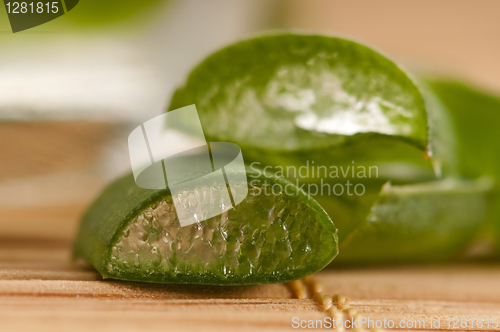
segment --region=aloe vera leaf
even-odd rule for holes
[[[206,136],[222,141],[235,140],[243,147],[248,146],[279,152],[308,150],[341,145],[350,137],[360,133],[372,133],[399,137],[422,149],[427,146],[427,121],[424,101],[419,90],[407,74],[388,59],[366,46],[344,39],[324,36],[284,33],[258,37],[233,44],[211,55],[191,71],[183,88],[177,90],[172,100],[170,109],[175,109],[192,103],[196,104]]]
[[[283,33],[258,37],[233,44],[213,54],[193,69],[183,87],[178,89],[171,100],[170,110],[195,103],[206,135],[210,140],[235,142],[241,147],[247,163],[258,162],[263,166],[267,165],[298,168],[313,160],[316,166],[350,166],[354,160],[357,166],[377,166],[381,177],[393,179],[396,172],[405,169],[404,181],[435,179],[430,162],[424,158],[427,142],[427,121],[424,101],[420,91],[407,74],[391,61],[368,47],[345,39],[315,35]],[[368,211],[375,195],[368,195],[358,202],[347,197],[318,196],[326,210],[334,214],[337,206],[344,210],[342,218],[331,214],[336,220],[341,240],[364,219],[360,214]],[[384,181],[369,181],[370,191],[377,193]],[[300,182],[313,182],[319,179],[300,178]],[[365,207],[351,213],[352,205]]]
[[[398,186],[385,185],[366,219],[340,246],[341,253],[334,264],[363,264],[425,262],[440,261],[456,257],[459,252],[463,251],[477,233],[486,220],[489,194],[492,187],[492,181],[488,178],[482,178],[475,180],[461,180],[449,178],[440,181]]]
[[[429,248],[425,245],[415,245],[414,239],[424,242],[428,240],[437,251],[431,253],[436,259],[453,256],[458,252],[484,220],[484,201],[488,189],[452,181],[452,189],[441,188],[443,182],[420,185],[411,183],[436,180],[429,161],[423,158],[427,140],[426,110],[429,116],[430,134],[434,168],[449,175],[457,175],[456,134],[449,122],[450,113],[427,91],[427,110],[421,93],[408,76],[389,60],[365,46],[337,38],[287,34],[260,37],[234,44],[210,56],[192,71],[183,87],[179,88],[173,97],[170,109],[196,103],[207,135],[215,140],[225,140],[235,142],[241,146],[247,161],[256,161],[263,165],[299,167],[312,160],[318,165],[348,165],[354,160],[357,165],[369,166],[376,165],[382,174],[380,179],[360,179],[368,190],[363,197],[334,196],[330,195],[317,196],[318,201],[332,217],[339,228],[340,241],[346,240],[339,258],[354,262],[381,261],[387,262],[429,260]],[[442,213],[442,223],[431,223],[420,220],[414,208],[424,201],[429,205],[429,213],[435,217]],[[458,203],[478,213],[474,215],[463,213],[457,227],[451,220],[454,213],[447,209]],[[380,119],[369,110],[375,100],[381,105],[394,105],[386,109],[379,107],[388,122],[368,123],[366,118]],[[383,179],[396,180],[404,185],[382,189]],[[412,114],[403,121],[395,109]],[[439,224],[444,235],[440,238],[434,235]],[[378,223],[366,223],[379,212]],[[389,194],[396,203],[390,204],[384,201]],[[387,132],[388,123],[400,129]],[[412,129],[414,135],[404,134],[409,125]],[[300,179],[304,182],[313,182],[319,179]],[[389,251],[384,249],[388,243],[393,244]],[[364,245],[364,236],[371,242]],[[464,195],[455,195],[454,189]]]
[[[490,176],[496,181],[496,194],[492,199],[491,208],[492,220],[497,230],[497,246],[500,251],[500,196],[498,192],[498,184],[500,180],[500,133],[499,129],[500,121],[500,96],[493,95],[474,88],[462,82],[444,79],[426,79],[428,85],[448,109],[455,127],[457,139],[458,170],[459,174],[471,178],[476,178],[482,176]]]
[[[460,82],[435,79],[431,79],[426,82],[442,102],[449,110],[456,130],[458,155],[459,172],[464,176],[471,178],[487,175],[496,178],[500,177],[500,131],[498,130],[500,122],[500,97],[485,93]]]
[[[88,210],[82,220],[74,250],[75,257],[82,257],[98,270],[103,277],[125,280],[160,283],[181,283],[227,285],[235,285],[282,282],[301,278],[320,270],[332,260],[338,252],[336,230],[331,220],[318,203],[290,184],[282,179],[266,178],[266,183],[248,171],[249,176],[259,180],[253,184],[241,183],[249,186],[249,196],[234,208],[223,214],[197,224],[180,227],[169,190],[149,190],[138,187],[130,174],[109,185]],[[266,195],[263,187],[276,185],[273,195]],[[208,188],[198,188],[201,197]],[[281,190],[290,185],[287,196]],[[209,188],[213,190],[224,190],[221,188]],[[199,204],[208,203],[198,199]]]

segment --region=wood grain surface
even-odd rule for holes
[[[297,317],[301,320],[321,320],[327,316],[319,303],[310,298],[296,299],[291,287],[285,284],[264,285],[240,287],[219,287],[176,285],[161,285],[104,280],[92,269],[81,264],[72,264],[70,258],[70,241],[42,239],[0,239],[0,331],[152,331],[234,331],[279,330],[292,329],[292,318]],[[360,315],[375,320],[422,320],[426,322],[426,330],[431,330],[431,319],[441,318],[441,328],[448,317],[457,316],[471,318],[500,316],[500,267],[484,265],[468,265],[464,266],[440,266],[337,270],[326,269],[313,277],[322,284],[326,294],[342,294],[350,298],[351,307],[356,309]]]

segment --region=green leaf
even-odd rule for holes
[[[458,161],[459,173],[466,177],[473,178],[487,175],[498,179],[500,175],[500,97],[488,94],[457,81],[431,79],[426,82],[449,110],[456,132],[457,139]]]
[[[74,251],[76,257],[84,257],[103,277],[125,280],[161,283],[181,283],[227,285],[235,285],[282,282],[301,278],[320,270],[332,260],[338,252],[336,229],[329,217],[319,204],[289,183],[280,179],[261,177],[248,171],[247,175],[258,181],[249,184],[249,195],[239,205],[223,214],[205,221],[184,227],[180,226],[169,190],[150,190],[137,187],[131,173],[109,185],[88,210],[82,220]],[[221,188],[204,187],[197,189],[200,197],[213,197],[213,191]],[[199,198],[195,203],[191,200],[185,204],[205,204],[210,203]],[[282,192],[288,186],[287,196]],[[211,195],[203,195],[205,190]]]
[[[462,82],[442,79],[429,79],[425,81],[448,109],[456,130],[457,144],[457,165],[459,174],[466,177],[475,178],[482,176],[490,176],[495,180],[496,188],[496,198],[493,198],[491,206],[493,218],[497,231],[497,246],[500,251],[500,196],[498,189],[500,178],[500,96],[492,95],[474,88]]]
[[[361,133],[371,133],[399,137],[424,150],[427,144],[427,123],[424,101],[420,92],[408,75],[391,61],[368,47],[345,39],[315,35],[305,35],[285,33],[258,37],[233,44],[211,55],[191,72],[183,88],[179,89],[173,98],[170,109],[176,109],[195,102],[207,137],[222,141],[233,140],[242,145],[273,151],[298,151],[343,145],[351,137]]]
[[[191,104],[197,105],[206,136],[212,140],[230,141],[242,146],[245,161],[278,172],[292,166],[296,169],[309,165],[332,167],[377,167],[378,175],[374,178],[359,178],[349,173],[342,178],[303,177],[289,174],[283,175],[302,184],[320,183],[322,179],[331,187],[349,180],[354,184],[362,184],[366,190],[362,196],[322,194],[315,197],[339,227],[339,238],[343,247],[338,259],[352,263],[425,261],[449,258],[457,254],[477,232],[485,219],[487,195],[490,185],[451,179],[436,182],[436,175],[460,176],[457,135],[447,105],[434,96],[432,91],[425,91],[426,100],[408,75],[388,59],[368,47],[344,39],[314,35],[302,35],[285,33],[258,37],[233,44],[211,55],[191,71],[184,86],[177,90],[171,102],[170,110]],[[433,164],[425,157],[429,136]],[[394,184],[381,188],[388,179]]]
[[[192,70],[184,86],[178,89],[171,100],[170,110],[196,103],[206,137],[213,141],[227,141],[237,143],[242,149],[245,161],[259,165],[298,169],[314,162],[316,167],[325,166],[377,168],[377,177],[406,181],[429,180],[436,178],[432,166],[424,157],[427,145],[427,121],[424,100],[420,91],[409,76],[391,61],[368,47],[345,39],[324,36],[284,33],[258,37],[233,44],[213,54]],[[372,194],[358,199],[325,195],[318,197],[339,227],[339,239],[343,239],[364,219],[360,216],[368,210],[385,180],[371,179],[367,185]],[[320,179],[298,176],[300,183],[321,181]],[[338,179],[325,179],[331,182]],[[292,181],[298,177],[289,177]]]
[[[440,261],[456,257],[458,252],[462,252],[478,232],[486,219],[488,199],[488,194],[492,187],[492,181],[486,177],[476,180],[460,180],[449,178],[444,180],[418,184],[398,186],[385,185],[366,219],[340,246],[341,254],[335,262],[341,264],[365,264],[427,262]]]

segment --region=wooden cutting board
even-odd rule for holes
[[[217,287],[169,285],[160,285],[104,280],[93,270],[85,266],[72,264],[70,260],[70,242],[66,240],[21,238],[17,239],[0,239],[0,331],[170,331],[234,331],[279,330],[292,329],[293,320],[322,320],[328,315],[314,299],[297,299],[290,285],[282,284],[239,287]],[[425,330],[431,330],[431,319],[440,318],[442,330],[449,330],[445,319],[455,316],[471,318],[500,316],[500,267],[491,265],[464,265],[460,266],[403,267],[395,268],[325,270],[314,276],[328,294],[342,294],[350,298],[351,307],[359,311],[359,316],[368,317],[373,320],[414,321],[423,320],[427,324]]]

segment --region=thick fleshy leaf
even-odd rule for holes
[[[425,150],[427,143],[427,123],[424,101],[420,92],[408,75],[388,59],[368,47],[348,40],[326,36],[291,34],[286,33],[259,37],[235,43],[211,55],[192,71],[183,87],[174,96],[170,109],[196,103],[206,136],[223,141],[233,140],[242,145],[273,151],[298,151],[343,145],[347,138],[362,133],[373,133],[399,137]]]
[[[457,151],[457,164],[459,174],[471,178],[476,178],[482,176],[490,176],[496,181],[496,197],[491,200],[492,219],[497,228],[497,246],[500,251],[500,195],[498,191],[500,179],[500,96],[492,95],[474,88],[462,82],[442,79],[429,79],[425,81],[448,109],[456,129]]]
[[[435,178],[431,163],[424,157],[427,146],[427,121],[424,101],[420,91],[407,74],[391,61],[368,47],[345,39],[323,36],[285,33],[258,37],[233,44],[211,55],[192,71],[183,87],[179,88],[172,99],[170,110],[195,103],[206,135],[210,140],[235,142],[241,147],[246,162],[262,166],[287,167],[346,167],[377,168],[377,178],[373,179],[359,178],[357,183],[365,183],[369,194],[358,199],[344,195],[336,198],[324,193],[317,198],[337,222],[341,240],[360,223],[384,181],[378,178],[406,181],[430,180]],[[294,176],[287,177],[303,183],[326,181],[332,184],[352,177],[349,171],[342,179]]]
[[[456,257],[458,252],[463,252],[468,245],[484,224],[487,214],[488,195],[492,187],[492,181],[488,178],[466,181],[449,178],[444,180],[418,184],[397,186],[385,185],[366,219],[341,245],[340,249],[342,254],[334,263],[345,264],[360,264],[429,262],[439,261]]]
[[[165,190],[151,190],[140,188],[135,183],[131,173],[109,185],[88,210],[82,220],[75,247],[75,256],[84,258],[99,271],[103,277],[124,280],[161,283],[181,283],[227,285],[235,285],[282,282],[301,278],[320,270],[332,260],[338,252],[336,229],[328,215],[318,203],[283,179],[266,178],[264,182],[262,177],[254,176],[258,181],[240,184],[249,187],[249,194],[240,204],[216,217],[184,227],[180,226],[169,189]],[[183,204],[218,204],[211,201],[218,190],[228,190],[224,187],[202,187],[197,189],[198,198],[181,197]],[[266,190],[265,186],[274,186],[272,191]],[[285,188],[289,189],[287,196],[282,192]]]
[[[488,94],[473,88],[461,82],[435,79],[426,81],[432,90],[449,110],[454,125],[456,129],[459,172],[464,176],[474,178],[486,175],[500,179],[500,97]]]

